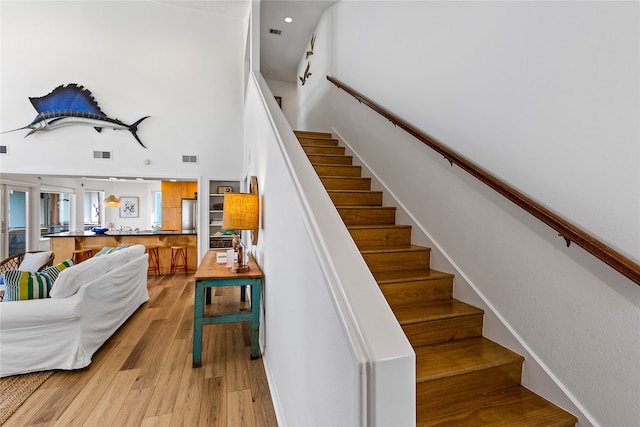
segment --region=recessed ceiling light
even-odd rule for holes
[[[286,23],[290,23],[293,22],[293,18],[289,16],[286,16],[284,19],[284,20]]]

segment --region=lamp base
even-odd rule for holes
[[[240,266],[234,267],[230,270],[234,273],[244,273],[250,271],[250,267],[247,265],[243,266]]]

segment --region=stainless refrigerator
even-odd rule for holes
[[[197,213],[197,199],[186,199],[182,198],[182,214],[181,229],[185,231],[197,231],[198,216]]]

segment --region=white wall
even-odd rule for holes
[[[279,424],[296,426],[339,425],[415,426],[415,354],[343,223],[317,175],[262,78],[250,79],[246,110],[247,160],[248,174],[258,176],[262,203],[262,224],[258,246],[252,249],[265,274],[264,304],[264,321],[261,327],[263,356]]]
[[[282,103],[281,108],[290,125],[293,129],[297,129],[297,85],[294,83],[277,80],[273,80],[265,79],[270,88],[274,96],[278,96],[282,98]]]
[[[2,62],[0,86],[2,95],[0,129],[4,131],[27,125],[37,115],[28,98],[46,95],[59,84],[78,83],[90,89],[104,113],[130,124],[146,115],[152,116],[140,125],[138,135],[148,149],[142,148],[128,131],[105,129],[100,134],[89,127],[75,126],[35,134],[25,138],[26,130],[1,135],[1,144],[10,146],[10,155],[0,157],[0,167],[4,173],[14,172],[47,174],[102,175],[190,178],[207,175],[237,176],[241,173],[244,32],[242,20],[205,14],[179,7],[148,1],[115,2],[109,1],[75,2],[58,1],[24,2],[3,1],[0,5]],[[113,161],[92,160],[93,150],[113,151]],[[181,164],[183,154],[199,156],[199,164]]]
[[[581,417],[580,425],[633,426],[640,424],[640,364],[640,288],[575,246],[568,248],[556,233],[468,176],[324,80],[328,73],[358,90],[636,260],[640,260],[640,241],[639,4],[635,2],[374,2],[340,2],[326,12],[317,29],[316,46],[327,43],[327,52],[314,54],[313,79],[299,88],[299,122],[309,129],[334,131],[355,153],[387,192],[384,199],[397,198],[402,209],[400,220],[417,224],[414,240],[434,247],[433,267],[456,272],[456,297],[488,309],[484,333],[527,356],[523,380],[528,386],[566,406]]]
[[[253,251],[266,277],[263,295],[264,314],[261,323],[261,347],[279,424],[292,426],[331,425],[353,425],[356,419],[356,389],[359,373],[353,369],[354,359],[332,303],[332,298],[303,221],[303,214],[295,196],[295,191],[273,133],[269,132],[270,124],[262,109],[255,84],[250,84],[247,99],[246,129],[251,161],[248,165],[249,173],[258,176],[261,199],[262,219],[258,245]]]

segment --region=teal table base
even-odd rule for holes
[[[203,325],[230,323],[251,321],[251,359],[257,359],[259,356],[259,342],[260,304],[261,278],[237,277],[239,278],[211,279],[196,280],[194,307],[193,363],[193,367],[201,367]],[[208,288],[219,287],[224,286],[241,286],[241,294],[244,301],[245,290],[244,286],[250,286],[251,290],[251,311],[219,314],[204,314],[205,298],[205,294]]]

